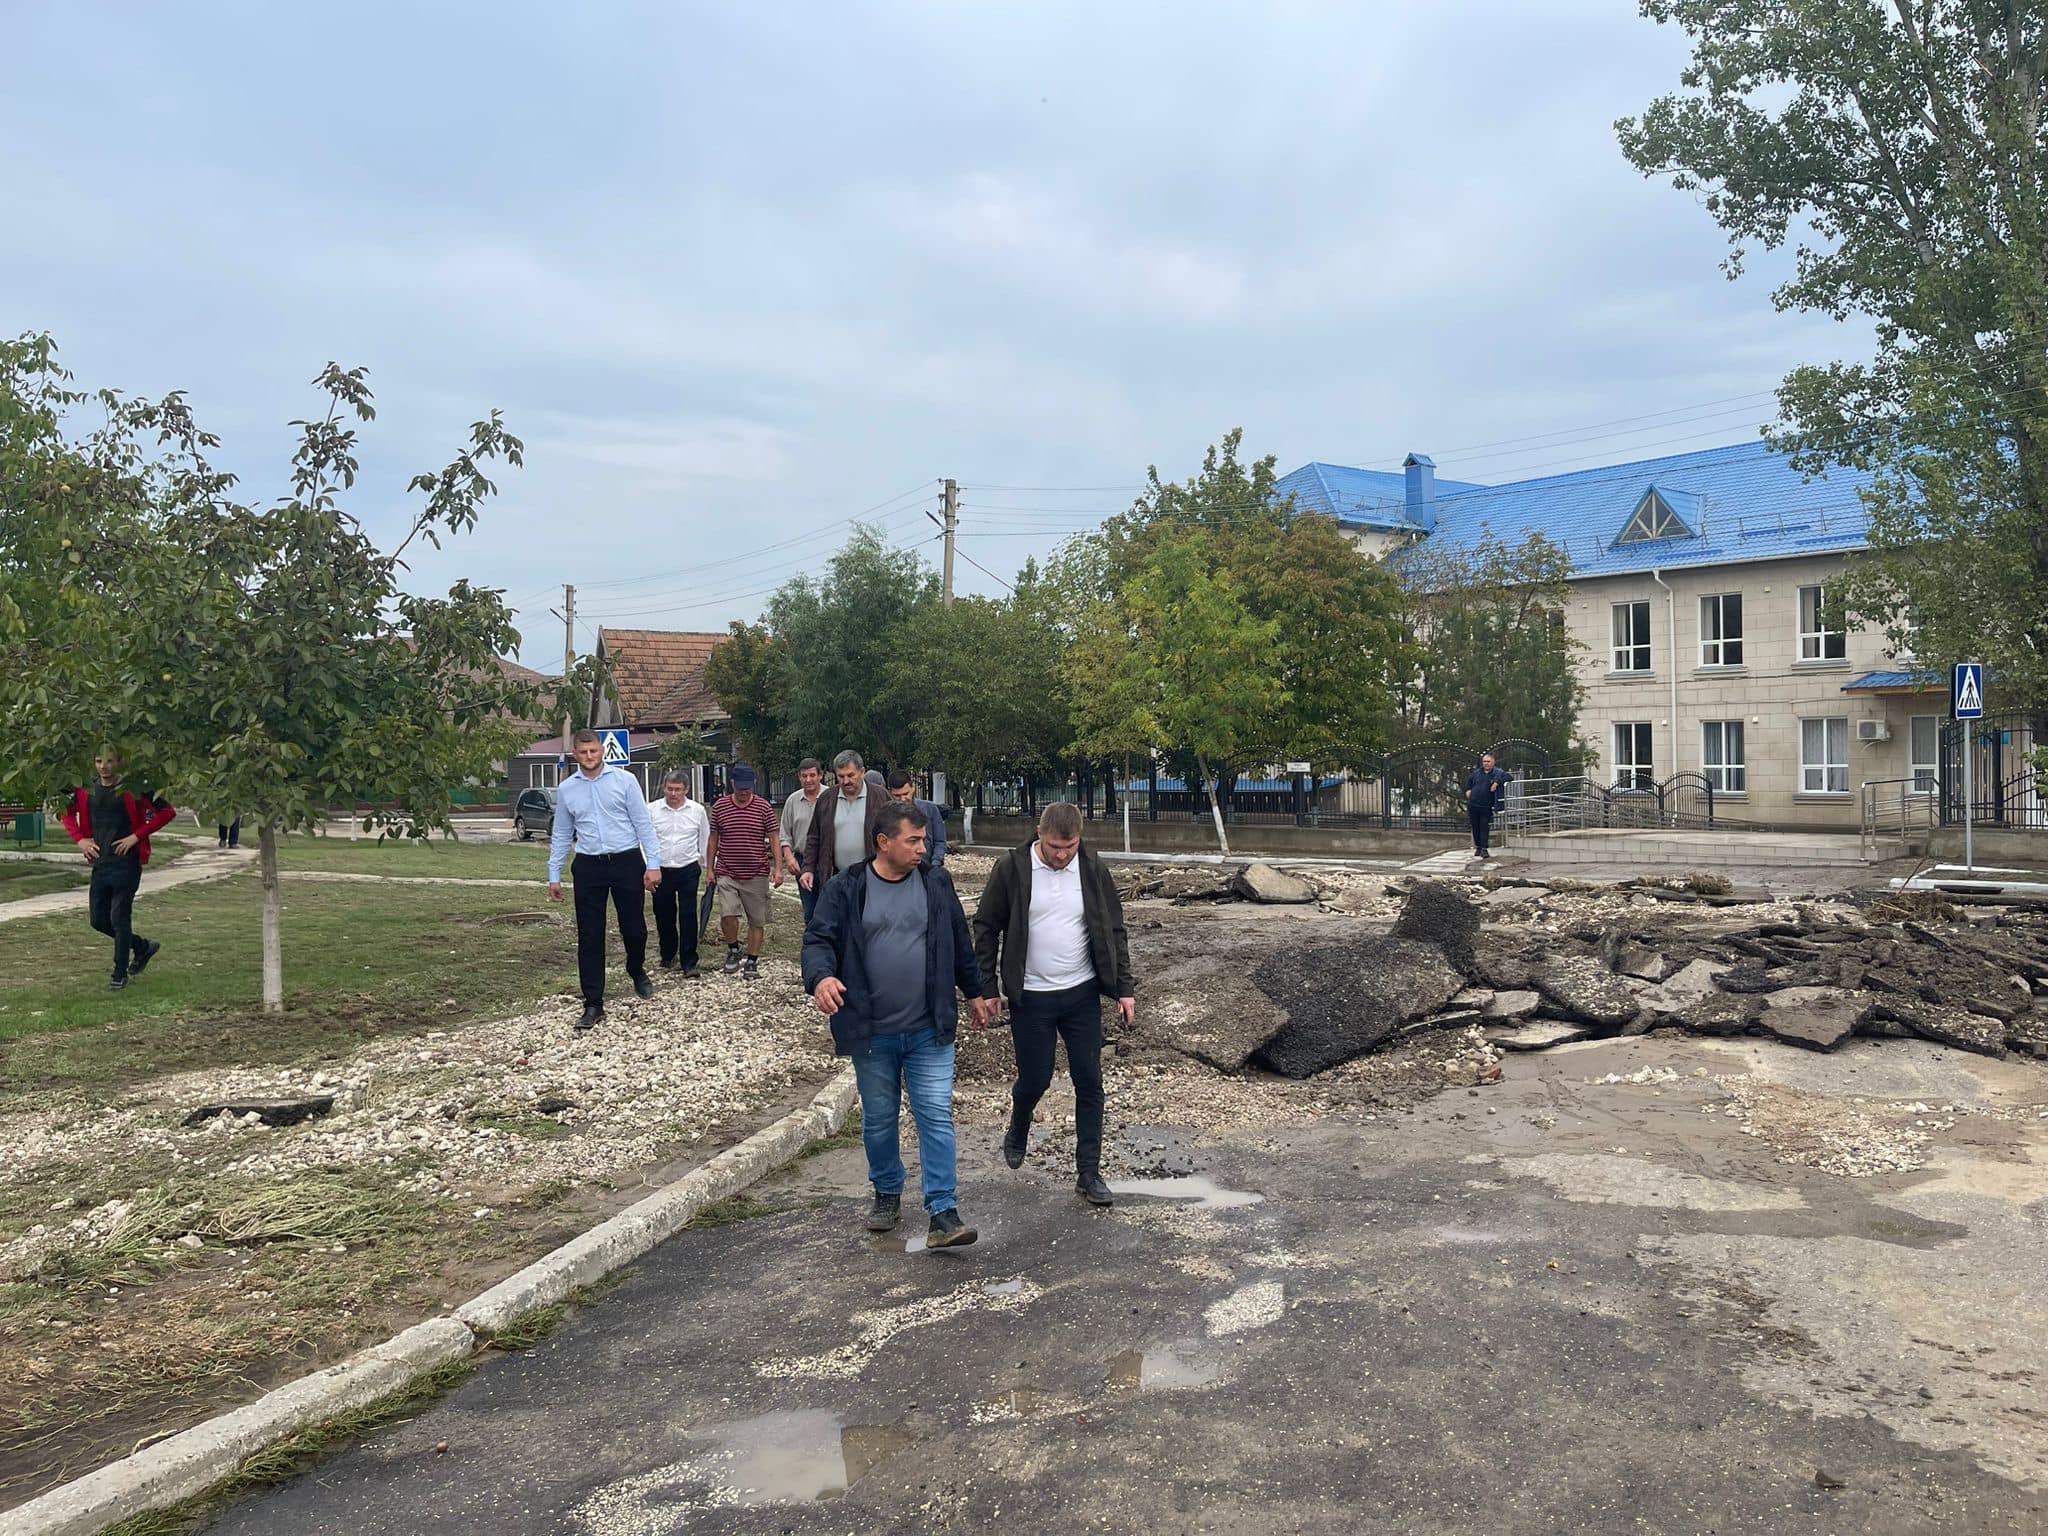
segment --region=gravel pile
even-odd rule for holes
[[[72,1167],[168,1164],[178,1179],[288,1180],[315,1170],[388,1169],[397,1186],[425,1197],[448,1197],[483,1210],[546,1185],[571,1187],[663,1161],[730,1128],[749,1131],[765,1112],[834,1071],[828,1033],[788,962],[764,961],[756,983],[718,976],[660,983],[652,1001],[612,1000],[607,1022],[585,1035],[569,1028],[581,1002],[568,996],[529,1013],[369,1046],[329,1068],[236,1068],[164,1077],[116,1107],[47,1110],[0,1118],[0,1180],[14,1181]],[[213,1101],[330,1095],[336,1100],[329,1114],[286,1128],[266,1128],[254,1114],[221,1114],[188,1129],[181,1121],[196,1106]],[[0,1274],[19,1267],[30,1248],[47,1256],[51,1223],[0,1247]],[[120,1223],[96,1218],[63,1224],[75,1242],[100,1241]]]

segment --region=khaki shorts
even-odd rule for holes
[[[771,902],[769,877],[765,875],[742,881],[729,876],[718,876],[717,883],[720,918],[737,918],[744,915],[750,927],[764,929],[768,926]]]

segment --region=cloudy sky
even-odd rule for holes
[[[1724,241],[1692,197],[1637,177],[1616,149],[1611,123],[1675,84],[1684,42],[1617,0],[1429,0],[1429,4],[972,3],[148,5],[11,0],[9,85],[0,100],[0,328],[51,330],[83,383],[188,394],[254,497],[281,486],[291,418],[317,407],[307,382],[327,359],[369,367],[379,403],[355,510],[380,531],[402,518],[404,478],[445,461],[469,421],[498,405],[529,448],[475,535],[414,566],[420,589],[466,574],[505,588],[523,610],[530,662],[558,656],[560,583],[573,580],[591,622],[713,629],[756,612],[775,583],[820,564],[867,509],[903,542],[928,536],[940,476],[963,482],[963,552],[1000,575],[1131,496],[1149,463],[1183,477],[1224,429],[1242,425],[1254,453],[1387,467],[1420,448],[1450,477],[1488,482],[1752,438],[1788,365],[1862,350],[1853,332],[1771,309],[1772,261],[1732,286],[1718,272]],[[967,564],[962,589],[1000,590]]]

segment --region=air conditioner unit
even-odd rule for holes
[[[1859,719],[1856,723],[1856,739],[1860,742],[1879,742],[1888,741],[1891,735],[1888,722],[1882,719]]]

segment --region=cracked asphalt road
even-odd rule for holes
[[[1909,1041],[1857,1042],[1826,1058],[1759,1041],[1714,1042],[1654,1036],[1510,1057],[1500,1085],[1448,1091],[1404,1112],[1192,1141],[1201,1174],[1259,1200],[1132,1198],[1100,1214],[1075,1202],[1068,1168],[1002,1169],[992,1126],[964,1132],[962,1206],[983,1232],[977,1247],[933,1254],[882,1241],[858,1231],[864,1168],[856,1149],[814,1157],[755,1192],[786,1209],[729,1227],[683,1233],[531,1352],[493,1360],[446,1400],[220,1519],[228,1533],[732,1533],[934,1530],[1217,1532],[2037,1532],[2048,1526],[2048,1422],[2037,1387],[2048,1364],[2048,1074]],[[1731,1100],[1727,1077],[1767,1089],[1810,1121],[1832,1109],[1888,1116],[1924,1166],[1852,1179],[1807,1164],[1800,1136]]]

